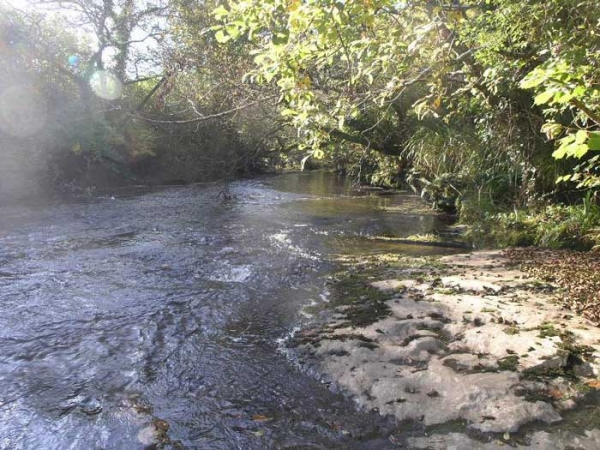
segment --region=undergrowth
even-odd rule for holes
[[[588,250],[599,247],[600,241],[600,207],[590,202],[588,197],[582,204],[574,205],[549,205],[528,210],[515,209],[509,212],[483,212],[479,218],[466,220],[461,215],[461,221],[469,223],[473,226],[467,233],[467,238],[477,246],[529,246],[533,245],[550,248],[567,248],[577,250]]]

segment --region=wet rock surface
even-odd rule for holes
[[[429,260],[411,260],[389,256],[387,260],[357,259],[346,261],[348,272],[338,280],[336,314],[318,328],[298,334],[289,344],[309,369],[321,374],[343,391],[355,396],[360,405],[433,430],[428,436],[409,440],[408,445],[415,448],[498,448],[507,444],[536,448],[573,448],[596,448],[600,447],[599,423],[589,423],[579,427],[580,436],[573,437],[572,430],[563,431],[569,411],[579,408],[589,394],[600,386],[600,330],[585,319],[568,313],[556,300],[557,286],[537,280],[514,268],[509,268],[502,252],[492,251],[448,256]],[[367,294],[355,288],[363,281],[373,290]],[[451,432],[435,432],[451,423],[460,424]],[[362,320],[356,321],[357,310]]]

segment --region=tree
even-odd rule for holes
[[[254,66],[247,75],[253,82],[276,86],[280,94],[281,114],[298,129],[304,144],[313,156],[321,157],[340,141],[390,154],[403,154],[429,139],[437,145],[453,145],[450,140],[460,139],[472,154],[480,153],[481,157],[472,159],[472,165],[494,161],[488,168],[512,183],[519,197],[530,193],[530,182],[546,186],[546,181],[558,167],[547,160],[548,149],[539,130],[544,121],[542,115],[555,119],[571,109],[577,117],[572,133],[568,127],[555,157],[570,154],[582,156],[596,142],[597,94],[597,38],[598,5],[592,1],[489,0],[485,1],[431,1],[398,2],[382,0],[318,1],[273,0],[265,2],[241,1],[218,7],[213,14],[222,22],[215,30],[215,39],[226,45],[244,38],[255,45]],[[527,88],[538,88],[535,104]],[[551,123],[543,130],[557,132],[559,128]],[[438,153],[435,158],[444,158],[448,152]],[[497,176],[489,172],[487,180]],[[471,165],[473,171],[483,168]]]

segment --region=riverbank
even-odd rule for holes
[[[327,322],[298,334],[289,344],[309,370],[319,374],[341,390],[354,396],[361,407],[395,417],[423,431],[424,435],[406,444],[414,448],[478,445],[534,445],[536,438],[541,444],[550,432],[553,448],[566,448],[574,439],[565,417],[572,416],[591,398],[597,398],[600,385],[600,330],[591,322],[566,309],[561,299],[564,292],[557,284],[538,279],[516,266],[516,252],[480,251],[436,258],[409,258],[392,254],[340,259],[344,269],[331,281],[331,303],[334,311]],[[580,430],[581,448],[596,448],[600,443],[598,412],[594,410],[576,428]]]
[[[600,326],[600,252],[581,252],[566,250],[554,250],[535,248],[509,248],[506,253],[512,264],[516,264],[520,269],[535,277],[548,282],[556,283],[562,290],[557,298],[564,306],[576,313],[584,316],[595,324]]]

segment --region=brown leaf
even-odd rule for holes
[[[596,379],[597,380],[593,380],[586,382],[586,385],[593,389],[600,389],[600,380]]]
[[[564,394],[560,391],[556,389],[552,389],[548,391],[548,395],[552,397],[553,398],[558,400],[563,398]]]
[[[266,416],[259,414],[257,414],[252,416],[252,420],[255,421],[262,422],[272,420],[272,419]]]

